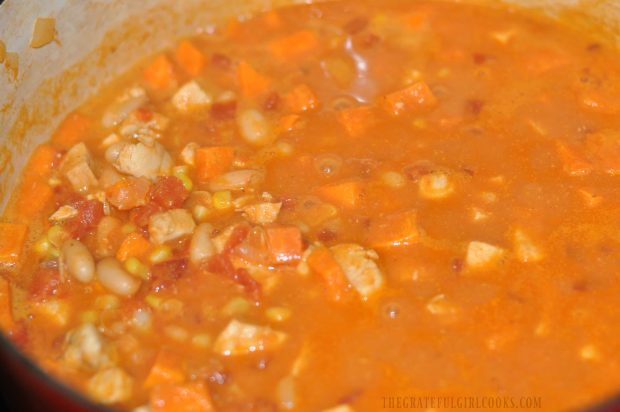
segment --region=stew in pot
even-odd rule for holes
[[[51,137],[33,152],[0,225],[0,297],[2,330],[45,370],[101,403],[135,411],[375,411],[415,397],[507,397],[515,408],[569,409],[591,404],[620,389],[620,211],[620,58],[612,46],[539,16],[508,9],[443,2],[345,2],[297,6],[230,21],[148,59],[67,117]]]

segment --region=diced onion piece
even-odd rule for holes
[[[35,48],[39,48],[44,46],[48,44],[53,41],[56,35],[55,20],[54,18],[46,17],[40,17],[35,20],[32,35],[30,42],[30,47]]]
[[[513,239],[514,251],[516,256],[518,260],[525,263],[530,262],[535,262],[539,261],[543,259],[543,254],[540,249],[524,231],[520,229],[516,229],[513,233]]]
[[[133,389],[133,380],[128,374],[118,367],[114,367],[97,372],[88,382],[87,385],[88,392],[96,401],[106,404],[115,404],[129,400],[131,397]]]
[[[214,344],[214,351],[219,354],[225,356],[233,356],[244,355],[257,352],[274,350],[283,344],[287,337],[285,333],[274,330],[268,327],[244,323],[236,320],[232,320],[217,338]]]
[[[454,192],[454,185],[447,173],[441,172],[434,172],[420,177],[419,182],[419,192],[422,197],[429,199],[440,199],[445,198]]]
[[[271,126],[268,121],[262,113],[255,109],[247,109],[240,112],[237,118],[237,124],[242,138],[249,144],[257,146],[263,146],[269,144],[274,140],[275,136]]]
[[[469,269],[483,269],[488,268],[499,262],[505,256],[505,250],[499,247],[487,243],[476,241],[471,241],[468,246],[465,263]]]
[[[207,107],[212,103],[212,97],[205,92],[196,81],[190,81],[184,85],[176,92],[172,98],[172,104],[179,112],[188,112],[192,110]]]

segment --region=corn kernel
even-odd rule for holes
[[[120,300],[116,295],[109,294],[98,296],[95,300],[95,308],[102,310],[109,310],[116,309],[120,307]]]
[[[153,294],[150,294],[145,297],[145,301],[147,304],[155,309],[158,309],[161,305],[163,301],[163,299],[162,298],[158,296]]]
[[[189,177],[188,175],[184,174],[180,174],[176,176],[176,177],[180,179],[183,185],[187,191],[191,191],[193,188],[193,182]]]
[[[192,209],[192,213],[194,218],[199,222],[203,222],[207,219],[208,219],[210,213],[209,208],[203,205],[195,205]]]
[[[232,198],[230,191],[218,191],[213,194],[213,200],[212,198],[213,205],[216,209],[223,210],[231,208]]]
[[[239,297],[235,297],[228,302],[222,309],[222,313],[223,315],[232,317],[238,315],[246,313],[251,307],[251,303],[247,300],[243,298]]]
[[[38,239],[33,246],[33,248],[37,254],[42,255],[47,255],[52,247],[52,246],[47,237],[43,237],[39,239]]]
[[[130,257],[125,260],[124,265],[125,269],[131,274],[140,278],[145,279],[145,280],[149,278],[149,268],[138,259],[135,257]]]
[[[161,263],[169,260],[172,256],[172,250],[169,246],[165,245],[160,245],[153,250],[150,254],[148,258],[150,263],[155,264]]]
[[[81,319],[83,323],[96,323],[98,319],[98,315],[96,311],[90,310],[86,311],[84,311],[81,315]]]
[[[174,340],[178,342],[186,342],[189,337],[189,332],[185,329],[179,326],[173,325],[169,325],[164,328],[164,332],[169,338]]]
[[[289,308],[281,307],[272,307],[265,310],[265,314],[268,319],[273,322],[281,322],[285,321],[290,318],[291,314],[291,310]]]
[[[189,166],[185,165],[179,165],[181,166],[176,166],[172,168],[172,173],[174,176],[183,175],[181,174],[187,175],[189,172]]]
[[[208,349],[211,345],[211,341],[212,343],[211,337],[207,334],[197,334],[192,338],[191,343],[196,347],[203,349]]]
[[[127,235],[136,231],[137,229],[136,225],[135,225],[131,223],[125,223],[121,228],[122,233],[125,235]]]
[[[52,245],[56,247],[61,247],[65,240],[69,239],[69,234],[65,231],[63,227],[59,225],[54,225],[50,227],[47,233],[47,238]]]
[[[405,177],[401,174],[397,172],[393,171],[389,171],[384,173],[383,173],[381,177],[384,184],[389,187],[395,189],[404,187],[406,183]]]

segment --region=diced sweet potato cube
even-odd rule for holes
[[[17,264],[20,259],[28,228],[26,224],[0,223],[0,264],[9,265]]]
[[[162,54],[158,56],[144,69],[143,74],[144,79],[149,86],[153,89],[160,90],[164,90],[175,86],[176,82],[176,74],[173,65],[165,55]]]
[[[319,101],[316,95],[308,85],[304,84],[301,84],[297,86],[285,96],[285,102],[288,109],[294,113],[300,113],[313,110],[319,108]]]
[[[252,67],[249,63],[243,61],[239,63],[237,70],[237,79],[239,84],[239,88],[244,96],[254,98],[268,91],[271,85],[271,79],[261,74]]]
[[[426,83],[422,82],[418,82],[406,88],[386,95],[383,99],[382,105],[387,112],[396,116],[408,112],[417,112],[434,107],[437,103],[437,99]]]
[[[388,215],[372,220],[369,229],[368,234],[369,244],[375,248],[381,248],[397,246],[406,246],[415,243],[419,240],[420,235],[417,223],[417,215],[414,210],[407,211]]]
[[[276,57],[282,60],[294,59],[302,56],[312,51],[318,47],[319,43],[315,33],[310,30],[301,30],[284,37],[274,40],[269,44],[269,48]]]
[[[175,58],[178,63],[186,72],[192,76],[197,76],[202,70],[205,65],[206,61],[205,57],[201,51],[188,40],[182,40],[178,45],[175,54]]]
[[[338,183],[330,184],[316,188],[315,192],[319,197],[340,207],[351,209],[357,207],[361,201],[363,190],[362,182],[358,180],[352,180]]]
[[[152,247],[151,243],[145,238],[137,232],[134,232],[127,235],[121,244],[116,254],[117,260],[124,261],[130,257],[136,257],[140,258],[146,255],[151,251]]]
[[[150,412],[211,412],[215,411],[206,384],[202,382],[193,382],[191,383],[172,385],[158,385],[151,391],[150,398]]]
[[[310,269],[319,275],[323,279],[329,295],[332,300],[339,301],[348,295],[349,287],[349,283],[344,271],[328,249],[322,246],[315,248],[309,256],[307,262]]]
[[[31,181],[25,181],[20,185],[16,194],[14,207],[12,209],[17,217],[26,221],[34,219],[47,207],[48,207],[53,196],[53,191],[47,182],[36,180]]]
[[[176,384],[184,382],[186,377],[182,367],[182,359],[178,356],[166,349],[161,349],[158,353],[154,363],[147,377],[144,382],[144,386],[147,390],[158,385],[167,384]]]
[[[196,177],[200,181],[204,182],[229,170],[234,159],[234,150],[232,147],[224,146],[216,146],[212,147],[204,147],[196,149],[195,154]]]
[[[303,244],[301,232],[296,226],[275,226],[266,228],[267,242],[271,257],[272,263],[277,264],[295,263],[300,259],[303,252]]]
[[[354,137],[360,137],[377,122],[376,118],[371,107],[367,106],[358,106],[356,107],[348,108],[341,110],[338,114],[338,119],[339,121],[345,129],[349,136]]]

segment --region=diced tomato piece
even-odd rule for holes
[[[161,206],[153,202],[150,202],[143,206],[135,208],[130,211],[130,219],[133,223],[139,227],[144,227],[148,226],[150,217],[154,214],[159,212],[163,210]]]
[[[182,208],[184,201],[188,198],[189,193],[180,179],[174,176],[163,176],[158,177],[150,192],[150,197],[152,201],[160,206],[164,209]]]
[[[43,301],[51,297],[64,295],[64,287],[62,281],[61,283],[60,275],[57,269],[39,269],[33,276],[32,281],[29,287],[29,295],[36,301]]]
[[[185,258],[178,258],[153,265],[151,268],[151,273],[154,278],[176,280],[182,277],[185,273],[187,269],[188,265],[188,260]]]
[[[243,287],[244,290],[256,301],[260,300],[262,287],[245,269],[239,268],[235,268],[228,255],[224,253],[220,253],[209,259],[203,267],[206,271],[224,276]]]
[[[71,233],[72,237],[81,238],[87,234],[89,230],[94,229],[104,215],[103,204],[97,200],[81,200],[74,203],[72,206],[77,209],[77,215],[69,220],[65,221],[64,225],[65,229]]]

